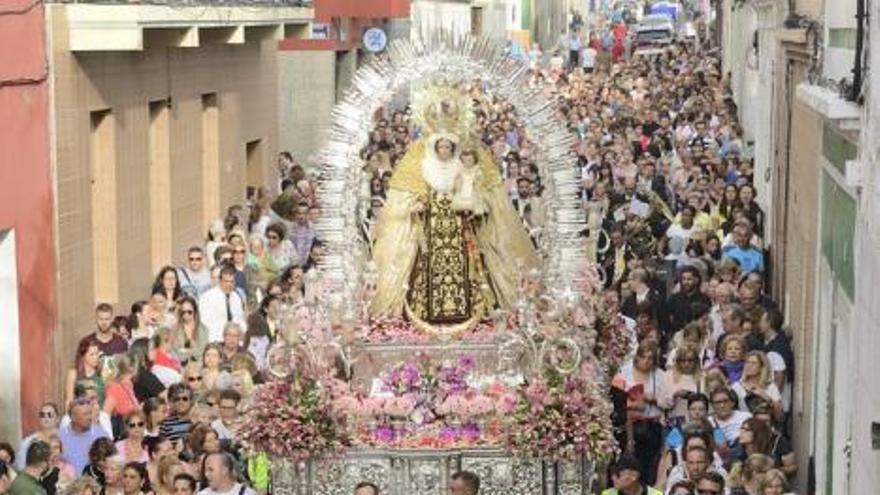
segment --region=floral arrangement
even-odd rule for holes
[[[342,394],[348,387],[334,378],[305,367],[300,371],[296,371],[287,379],[265,383],[257,388],[237,427],[237,436],[246,450],[255,453],[264,453],[270,456],[299,460],[310,458],[330,457],[342,454],[351,443],[351,437],[345,417],[337,406],[342,397],[334,398],[334,394]]]
[[[412,323],[401,318],[378,317],[372,318],[362,327],[359,336],[364,342],[374,344],[388,343],[409,344],[425,344],[437,342],[441,339],[437,336],[430,334],[416,328]],[[473,328],[460,333],[455,336],[455,340],[464,342],[477,343],[492,342],[495,338],[495,326],[490,322],[482,322]]]
[[[595,326],[598,333],[594,353],[599,358],[609,375],[613,375],[623,364],[630,352],[633,344],[633,339],[624,319],[617,315],[609,312],[601,307],[596,313]]]
[[[595,368],[585,363],[577,373],[563,376],[548,368],[544,376],[518,388],[518,402],[506,421],[506,448],[515,455],[553,460],[574,460],[583,455],[597,462],[608,461],[617,454],[617,446],[611,422],[612,406],[600,384]]]

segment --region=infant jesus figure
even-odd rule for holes
[[[477,162],[477,156],[475,151],[470,149],[464,149],[460,154],[460,159],[462,166],[461,170],[456,179],[453,196],[451,200],[451,205],[454,210],[461,212],[469,212],[471,216],[478,217],[486,214],[488,209],[485,198],[483,198],[477,185],[482,178],[482,172]]]

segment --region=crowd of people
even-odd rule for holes
[[[608,493],[722,494],[777,495],[784,492],[797,468],[786,432],[795,364],[781,313],[764,289],[767,270],[762,242],[764,218],[755,198],[751,163],[730,92],[717,60],[687,44],[676,44],[660,55],[643,57],[613,54],[608,65],[585,71],[583,64],[534,64],[530,83],[558,101],[558,114],[575,137],[585,214],[599,211],[601,226],[584,237],[598,236],[597,257],[604,279],[603,303],[619,324],[638,336],[637,351],[611,381],[621,455],[611,468]],[[0,443],[0,491],[16,494],[251,494],[270,490],[265,459],[247,459],[239,450],[234,427],[244,403],[266,374],[268,349],[278,337],[280,304],[302,301],[308,273],[320,263],[325,248],[313,225],[319,214],[315,183],[287,152],[278,158],[281,180],[277,191],[257,190],[249,207],[235,206],[210,227],[205,244],[188,248],[184,264],[160,269],[146,299],[133,303],[126,315],[104,302],[95,308],[95,331],[80,340],[65,381],[63,408],[48,401],[37,412],[40,427],[16,445]],[[540,245],[546,207],[534,147],[514,107],[474,81],[462,88],[473,95],[480,140],[493,154],[516,209],[536,244]],[[381,114],[362,154],[366,179],[362,191],[370,206],[363,219],[363,236],[370,240],[393,169],[419,134],[406,108]],[[480,480],[466,471],[453,478],[454,493],[477,494]],[[355,493],[378,494],[378,487],[364,482]],[[594,38],[616,37],[618,26]],[[592,42],[599,55],[606,45]]]

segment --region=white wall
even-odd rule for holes
[[[749,3],[740,5],[736,10],[732,10],[728,1],[724,28],[723,69],[731,74],[731,85],[739,110],[739,118],[744,128],[746,140],[754,142],[756,200],[765,212],[765,239],[770,237],[766,232],[771,232],[773,215],[771,198],[773,191],[772,181],[764,179],[773,175],[768,173],[774,162],[774,81],[777,70],[776,63],[779,50],[775,31],[780,26],[782,14],[775,3],[765,2],[756,7]],[[753,49],[754,32],[758,33],[758,54]]]
[[[20,385],[21,381],[19,319],[18,314],[18,285],[14,230],[0,230],[0,342],[0,389],[0,437],[14,443],[22,437],[21,422]]]
[[[854,319],[852,329],[856,344],[852,348],[853,387],[857,392],[857,403],[853,405],[852,442],[851,494],[863,494],[874,493],[880,484],[880,451],[871,449],[871,422],[880,422],[880,382],[877,378],[877,360],[880,355],[880,331],[877,323],[880,319],[880,290],[877,282],[880,278],[880,172],[877,167],[880,155],[880,71],[872,71],[868,83],[868,98],[865,107],[860,148],[861,160],[865,165],[865,178],[859,200],[859,214],[856,224],[856,234],[854,251],[856,280]],[[870,27],[869,67],[880,67],[880,28],[875,21]],[[870,19],[880,19],[880,4],[871,1]]]
[[[422,34],[428,34],[437,30],[444,30],[451,33],[461,35],[469,33],[471,28],[471,4],[453,1],[431,0],[416,0],[411,5],[411,14],[413,39]]]

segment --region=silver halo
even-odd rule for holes
[[[439,32],[422,39],[396,40],[389,45],[387,56],[375,58],[356,72],[350,89],[334,110],[324,146],[312,159],[319,169],[318,195],[322,216],[315,225],[318,235],[326,242],[327,254],[320,267],[329,286],[340,292],[343,300],[354,301],[363,289],[360,275],[368,260],[363,256],[351,255],[359,251],[358,194],[362,174],[359,152],[367,143],[373,124],[372,117],[379,108],[388,104],[399,89],[421,84],[439,75],[461,75],[459,79],[482,79],[492,91],[510,102],[525,125],[528,135],[535,144],[535,158],[544,187],[545,202],[555,205],[543,232],[543,282],[549,292],[571,286],[579,267],[589,258],[579,234],[587,226],[579,195],[579,179],[572,135],[554,114],[557,105],[538,88],[531,88],[528,83],[528,64],[504,55],[501,43],[489,38]]]

